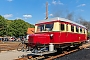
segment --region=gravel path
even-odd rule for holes
[[[90,47],[85,49],[84,49],[77,52],[72,53],[63,57],[61,57],[54,60],[90,60]]]

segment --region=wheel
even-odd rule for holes
[[[38,53],[38,49],[36,47],[32,49],[34,50],[30,51],[33,53]]]
[[[57,48],[57,52],[59,53],[63,53],[63,49],[61,48]]]

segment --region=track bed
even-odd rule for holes
[[[18,58],[18,60],[21,60],[22,59],[22,60],[54,60],[55,59],[56,60],[60,59],[60,60],[62,59],[62,60],[65,60],[64,57],[67,56],[69,57],[71,55],[72,56],[72,53],[74,55],[74,54],[77,54],[77,52],[81,51],[81,55],[84,50],[84,53],[87,52],[87,49],[90,52],[89,50],[90,50],[89,47],[90,47],[90,43],[84,44],[78,48],[74,47],[70,48],[69,50],[64,50],[63,53],[59,52],[58,53],[51,53],[51,54],[42,55],[41,57],[40,55],[32,55],[32,54],[29,54],[22,57],[22,58]],[[74,56],[77,57],[78,55]],[[65,59],[68,60],[69,58]],[[89,55],[86,53],[86,55]],[[17,60],[16,58],[15,60]],[[75,60],[77,60],[76,58]],[[73,59],[70,59],[73,60]],[[84,56],[84,54],[83,55]],[[64,56],[62,57],[62,56]],[[79,54],[80,55],[80,54]],[[73,57],[74,58],[74,57]],[[82,57],[83,58],[83,57]],[[85,60],[85,59],[84,60]]]

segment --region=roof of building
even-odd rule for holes
[[[82,27],[86,28],[86,27],[82,25],[72,21],[68,19],[57,17],[53,18],[51,18],[46,20],[42,20],[36,23],[37,24],[46,22],[57,21],[63,21],[71,23]]]
[[[27,30],[27,34],[34,34],[35,28],[28,28]]]

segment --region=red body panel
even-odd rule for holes
[[[50,42],[50,38],[49,34],[33,34],[29,36],[29,41],[28,39],[29,43],[36,43],[45,44],[49,44]]]
[[[86,38],[86,35],[85,34],[81,34],[69,32],[45,32],[41,33],[33,34],[29,36],[29,41],[28,39],[29,43],[34,43],[47,44],[51,43],[58,44],[69,43],[73,42],[71,43],[76,42],[81,42],[86,40],[85,36]],[[50,38],[50,35],[53,34],[53,38]]]

